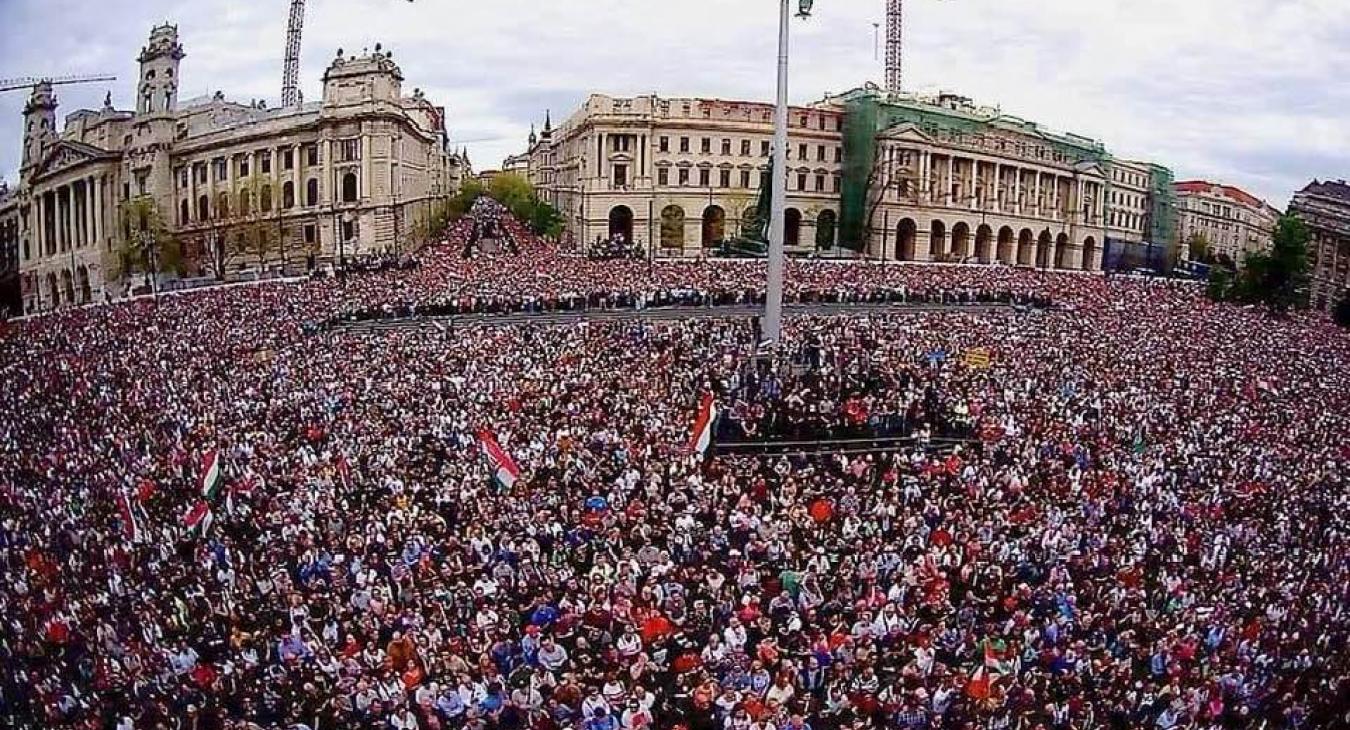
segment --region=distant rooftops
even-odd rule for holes
[[[1258,208],[1264,208],[1269,207],[1267,203],[1259,198],[1235,186],[1219,184],[1201,180],[1175,182],[1174,189],[1178,193],[1207,194],[1226,197],[1249,207]]]
[[[1299,192],[1302,194],[1307,194],[1333,198],[1350,203],[1350,185],[1344,179],[1332,181],[1323,181],[1314,180]]]

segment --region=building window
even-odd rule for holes
[[[317,178],[312,178],[307,181],[306,196],[306,205],[312,207],[319,204],[319,186]]]
[[[343,176],[342,183],[342,198],[343,202],[356,202],[358,195],[358,183],[356,174],[349,172]]]
[[[678,171],[678,185],[683,186],[688,185],[689,181],[689,170],[686,168],[680,168]]]
[[[187,199],[180,200],[179,213],[179,225],[187,225],[189,221],[189,209],[190,207]]]
[[[614,185],[617,187],[627,187],[627,166],[619,164],[614,166]]]
[[[248,156],[240,156],[237,160],[238,177],[249,177],[249,170],[250,168]]]
[[[250,214],[249,197],[249,192],[246,190],[240,190],[238,198],[238,203],[239,215],[246,216]]]
[[[749,157],[751,153],[751,141],[747,139],[741,141],[741,156]]]
[[[731,156],[731,140],[723,138],[722,143],[722,156]]]
[[[263,185],[259,194],[259,208],[262,213],[270,212],[272,208],[272,191],[269,185]]]
[[[225,158],[218,158],[213,160],[214,176],[214,180],[217,182],[221,182],[227,180],[227,168]]]
[[[826,188],[825,176],[821,174],[817,174],[815,180],[815,190],[819,192],[824,192]]]
[[[282,169],[288,171],[294,169],[295,158],[294,151],[291,147],[286,149],[282,150]]]
[[[807,175],[803,173],[799,173],[797,176],[797,190],[802,191],[807,190]]]
[[[287,211],[295,206],[295,194],[294,185],[292,181],[287,181],[283,184],[282,195],[282,208]]]
[[[690,149],[690,141],[688,137],[681,137],[680,144],[680,153],[689,153]]]
[[[178,172],[178,183],[180,188],[187,188],[189,185],[189,177],[187,168],[180,168]]]
[[[271,174],[271,151],[264,151],[259,154],[260,172],[263,174]]]
[[[305,146],[306,162],[306,166],[315,166],[319,164],[319,156],[317,144],[310,143]]]
[[[217,204],[217,214],[219,218],[228,218],[230,213],[229,197],[227,193],[223,192],[218,195]]]
[[[711,154],[711,138],[705,137],[701,139],[701,150],[702,154]]]
[[[808,146],[803,143],[798,146],[798,159],[804,161],[808,159]]]
[[[826,146],[822,145],[818,145],[817,150],[817,161],[825,162],[827,158],[827,150]]]
[[[842,147],[834,147],[834,161],[837,163],[842,162]]]
[[[751,182],[751,176],[750,171],[744,170],[740,172],[740,186],[742,189],[746,189],[750,188]]]
[[[731,170],[719,170],[719,187],[724,188],[729,188],[731,179]]]
[[[658,168],[658,185],[665,186],[669,184],[669,168]]]
[[[311,245],[316,242],[316,235],[317,233],[315,225],[311,224],[304,225],[304,239],[305,243]]]
[[[354,238],[354,221],[349,221],[343,220],[341,227],[343,240],[348,241]]]
[[[699,169],[699,187],[710,187],[710,170],[706,169]]]
[[[669,136],[663,136],[659,138],[658,147],[659,151],[665,153],[669,152]]]
[[[770,142],[764,139],[761,143],[761,148],[760,157],[768,157],[770,154]]]
[[[340,141],[340,161],[345,162],[360,160],[360,140],[356,138],[351,139],[345,139]]]
[[[210,221],[209,206],[209,198],[205,195],[199,195],[197,202],[197,215],[198,221]]]

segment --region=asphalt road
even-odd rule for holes
[[[656,321],[703,319],[750,318],[762,314],[762,306],[735,305],[716,307],[674,307],[637,310],[627,309],[501,314],[481,314],[377,320],[334,324],[328,331],[337,333],[360,334],[377,334],[385,331],[411,329],[434,329],[443,331],[455,327],[530,323],[544,325],[561,324],[585,321],[602,321],[636,319]],[[879,303],[863,303],[843,304],[815,303],[784,305],[787,316],[842,316],[883,313],[911,313],[957,311],[981,313],[1011,309],[1011,304],[974,304],[962,305]]]

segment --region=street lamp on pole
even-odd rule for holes
[[[787,158],[789,27],[791,0],[780,0],[780,12],[774,142],[771,187],[771,206],[764,325],[761,331],[764,342],[775,345],[781,337],[785,256],[786,163]],[[799,0],[797,17],[805,19],[810,16],[814,0]]]

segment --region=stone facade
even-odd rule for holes
[[[567,231],[575,242],[589,242],[598,237],[622,236],[666,256],[698,256],[711,247],[742,232],[766,179],[773,131],[772,105],[754,102],[648,96],[621,99],[595,93],[571,117],[554,129],[549,118],[529,151],[528,173],[542,198],[556,206],[564,217]],[[842,155],[839,109],[813,106],[792,108],[788,170],[788,247],[802,252],[836,243],[829,221],[836,218]],[[822,217],[827,225],[817,234]]]
[[[868,87],[789,110],[786,242],[789,252],[804,253],[845,246],[882,259],[966,261],[1100,269],[1109,211],[1116,213],[1112,229],[1142,240],[1147,222],[1140,213],[1148,187],[1131,178],[1131,195],[1111,209],[1112,161],[1100,144],[1074,135],[1060,135],[953,95],[884,97]],[[757,102],[650,96],[619,98],[595,94],[555,130],[546,118],[542,135],[531,134],[526,170],[541,195],[558,207],[575,242],[622,234],[664,256],[695,256],[745,231],[767,182],[773,133],[773,105]],[[855,240],[847,241],[841,223],[851,178],[863,194],[855,197],[862,220]]]
[[[1236,187],[1203,181],[1183,181],[1175,184],[1178,247],[1182,256],[1189,256],[1188,243],[1192,235],[1201,234],[1209,242],[1214,257],[1225,256],[1239,266],[1247,254],[1269,250],[1273,231],[1280,214],[1278,210],[1256,197]]]
[[[307,263],[398,249],[416,221],[429,215],[431,206],[458,190],[459,158],[446,152],[445,109],[433,105],[418,91],[404,96],[402,73],[390,54],[378,48],[359,57],[338,55],[325,72],[323,100],[284,109],[228,101],[218,92],[211,97],[179,103],[180,61],[186,56],[175,26],[156,26],[139,57],[140,73],[135,111],[114,110],[108,98],[101,110],[80,110],[68,116],[62,133],[56,130],[56,99],[49,84],[37,85],[25,109],[25,139],[18,197],[22,311],[33,312],[122,294],[117,263],[133,251],[140,256],[146,222],[123,213],[144,199],[182,249],[184,274],[227,276],[244,269],[302,269]]]
[[[1310,236],[1308,247],[1311,282],[1310,303],[1316,308],[1325,310],[1330,308],[1350,293],[1350,185],[1344,180],[1321,182],[1315,180],[1294,195],[1289,212],[1303,220],[1309,228]]]

